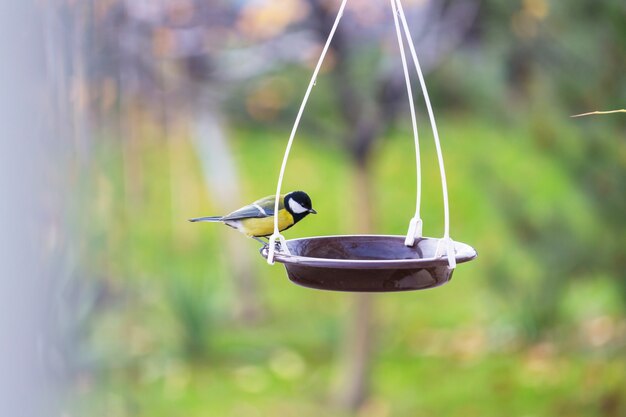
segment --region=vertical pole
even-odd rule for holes
[[[63,254],[56,251],[62,247],[63,235],[58,208],[65,201],[58,197],[65,194],[54,180],[62,178],[67,171],[61,158],[68,155],[72,140],[57,134],[48,105],[49,95],[44,40],[55,46],[45,35],[45,16],[54,10],[54,2],[24,1],[0,2],[0,119],[0,241],[0,336],[0,407],[2,415],[30,417],[58,416],[51,394],[53,386],[45,354],[51,350],[52,338],[48,323],[53,296],[53,282],[58,281],[58,272],[52,266]]]

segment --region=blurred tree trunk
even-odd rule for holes
[[[340,368],[339,385],[334,400],[338,407],[349,412],[355,412],[363,403],[367,397],[369,389],[368,381],[372,354],[375,348],[373,343],[374,325],[374,296],[370,294],[351,294],[351,303],[349,316],[345,322],[344,339],[340,357]],[[357,212],[357,227],[358,233],[371,233],[373,226],[373,217],[370,172],[366,164],[357,164],[354,171],[355,199],[355,206],[360,208]]]
[[[371,171],[369,162],[371,150],[383,127],[381,123],[380,108],[377,102],[370,97],[365,97],[355,83],[351,73],[351,56],[346,33],[340,26],[333,41],[336,60],[336,67],[332,74],[340,112],[347,130],[345,137],[345,148],[351,157],[354,185],[354,207],[360,208],[355,212],[357,233],[371,233],[373,229],[373,220]],[[353,294],[351,298],[350,312],[345,324],[344,339],[340,349],[338,386],[333,395],[333,401],[337,407],[348,412],[355,412],[366,400],[369,388],[369,373],[372,356],[374,351],[373,338],[374,301],[372,294]],[[325,37],[334,20],[334,12],[314,1],[314,15],[318,20],[320,38]]]
[[[193,116],[194,145],[201,162],[206,186],[212,194],[218,196],[215,201],[221,214],[225,214],[244,204],[241,198],[242,193],[234,159],[229,145],[227,136],[216,105],[208,98],[201,96],[197,98],[196,110]],[[249,242],[242,242],[242,237],[229,230],[221,229],[222,241],[227,254],[226,258],[230,269],[235,295],[233,304],[234,308],[233,313],[236,319],[244,324],[258,322],[264,315],[264,307],[259,296],[259,288],[249,251],[241,248]]]
[[[346,136],[346,147],[351,156],[354,185],[354,207],[359,207],[355,213],[357,233],[368,234],[374,230],[374,212],[372,203],[374,200],[371,167],[369,161],[373,145],[380,134],[382,127],[378,109],[375,105],[364,106],[354,85],[345,82],[347,76],[346,71],[340,63],[337,70],[336,83],[342,86],[339,90],[339,99],[349,131]],[[342,409],[355,412],[367,398],[370,363],[374,352],[373,339],[374,299],[371,294],[353,294],[349,317],[346,324],[345,338],[343,342],[341,362],[342,366],[340,378],[341,384],[335,398],[336,404]]]

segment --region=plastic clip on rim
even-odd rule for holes
[[[454,246],[454,242],[450,237],[445,237],[439,240],[435,254],[436,257],[441,257],[446,256],[448,260],[448,266],[451,270],[456,268],[456,251]]]
[[[416,216],[417,217],[412,218],[409,225],[409,229],[405,241],[405,246],[411,247],[415,245],[415,240],[423,236],[423,223],[422,219]]]
[[[302,102],[293,127],[290,136],[284,155],[278,180],[276,192],[274,213],[278,213],[281,188],[285,170],[292,144],[299,125],[299,123],[311,92],[316,83],[316,80],[339,23],[343,15],[347,0],[342,0],[338,13],[335,20],[310,81]],[[268,264],[273,265],[274,261],[276,239],[281,243],[280,250],[289,253],[284,237],[280,233],[278,226],[278,216],[274,215],[274,233],[270,236],[267,260]]]

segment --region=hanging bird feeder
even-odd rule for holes
[[[274,231],[269,240],[269,244],[260,251],[270,265],[276,261],[285,265],[289,279],[297,284],[316,289],[359,292],[382,292],[416,290],[436,287],[449,281],[457,264],[467,262],[477,257],[476,251],[469,245],[450,239],[449,203],[444,165],[439,137],[432,108],[421,69],[401,2],[400,0],[390,0],[405,78],[412,123],[416,155],[417,194],[415,215],[409,223],[407,236],[368,235],[324,236],[287,240],[279,233],[278,216],[275,216]],[[419,140],[410,78],[404,45],[406,39],[425,101],[437,151],[443,195],[444,217],[444,233],[442,238],[422,237],[421,200],[421,170]],[[342,0],[338,13],[310,81],[295,121],[285,152],[277,184],[274,213],[278,212],[279,200],[285,169],[298,126],[307,102],[344,11],[347,0]]]

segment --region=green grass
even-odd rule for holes
[[[112,300],[92,315],[92,337],[83,343],[93,365],[77,373],[67,415],[154,417],[233,416],[344,416],[329,405],[330,392],[336,381],[339,350],[351,295],[302,289],[289,283],[281,266],[266,266],[256,243],[241,236],[238,254],[224,254],[223,235],[235,232],[217,225],[190,225],[185,218],[215,212],[221,196],[206,192],[201,180],[200,166],[184,133],[167,147],[146,131],[132,158],[134,168],[128,168],[128,155],[109,142],[98,150],[99,163],[89,179],[90,193],[83,210],[90,224],[89,259],[85,271],[106,281]],[[527,221],[540,227],[562,214],[572,242],[593,238],[596,226],[591,206],[574,181],[533,143],[524,129],[480,124],[463,119],[442,119],[442,136],[451,199],[452,237],[477,247],[479,260],[459,267],[450,285],[427,291],[377,296],[375,351],[370,398],[358,416],[617,416],[626,414],[626,361],[622,353],[626,340],[626,320],[609,278],[597,277],[587,282],[565,280],[555,329],[537,341],[526,342],[519,316],[535,309],[529,299],[539,287],[544,266],[528,243],[520,239],[502,205],[501,190],[524,197],[518,206]],[[349,163],[333,140],[299,137],[294,146],[282,189],[306,189],[319,213],[286,232],[287,237],[349,233],[354,230],[355,199]],[[374,163],[375,233],[404,234],[414,210],[415,186],[412,138],[402,131],[387,135],[377,148]],[[236,130],[231,145],[241,173],[244,203],[273,192],[285,141],[285,132]],[[228,270],[231,256],[251,258],[260,284],[259,296],[269,308],[265,319],[252,326],[243,326],[232,319],[231,308],[236,295]],[[424,188],[423,211],[426,235],[439,236],[443,233],[443,216],[437,164],[430,136],[423,135]],[[501,267],[516,274],[494,278],[494,268]],[[202,355],[189,354],[189,346],[202,349]]]

